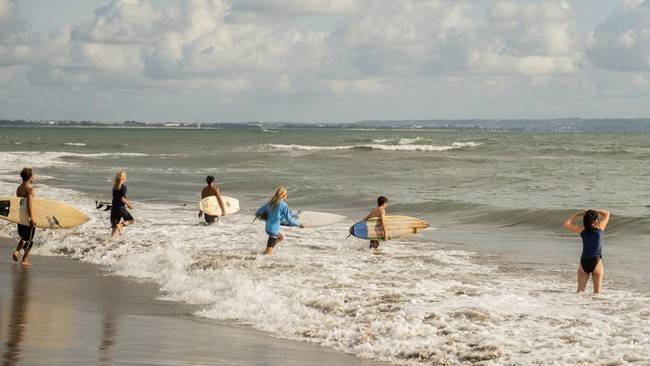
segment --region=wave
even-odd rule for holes
[[[481,146],[481,143],[469,142],[454,142],[450,145],[440,145],[442,146],[417,144],[419,140],[415,139],[400,139],[397,144],[383,144],[379,143],[356,145],[326,146],[319,146],[299,145],[293,144],[289,145],[279,144],[269,144],[268,146],[277,150],[296,151],[320,151],[343,150],[349,150],[353,149],[366,150],[399,151],[444,151],[456,149],[471,148]],[[385,140],[376,140],[380,142]]]
[[[66,142],[62,144],[66,146],[75,146],[84,147],[89,146],[85,143],[76,143],[70,142]]]
[[[446,200],[415,203],[397,204],[391,204],[391,211],[406,212],[425,215],[434,217],[441,216],[448,220],[452,220],[458,224],[478,226],[485,228],[524,230],[561,231],[564,221],[580,209],[561,209],[545,208],[541,209],[519,208],[503,208],[480,204]],[[644,217],[617,215],[610,219],[607,229],[607,233],[633,237],[650,234],[650,217]]]

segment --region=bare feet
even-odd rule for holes
[[[113,230],[111,236],[115,236],[117,234],[121,235],[122,234],[122,230],[123,224],[117,224]]]
[[[20,264],[24,266],[30,266],[33,265],[29,262],[25,260],[22,260]]]
[[[18,259],[20,252],[17,250],[16,249],[13,253],[13,260],[17,262],[18,260]]]

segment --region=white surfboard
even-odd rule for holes
[[[199,206],[202,211],[206,214],[213,216],[222,216],[223,214],[220,207],[216,196],[209,196],[204,198],[199,202]],[[226,214],[233,214],[239,211],[240,209],[238,200],[234,198],[222,195],[221,197],[225,206]]]
[[[73,207],[63,203],[40,198],[34,197],[32,203],[32,220],[37,228],[51,228],[55,229],[68,228],[80,225],[88,221],[89,217],[81,211]],[[19,197],[0,197],[0,218],[13,222],[27,226],[29,225],[29,215],[27,207],[27,199]]]
[[[326,213],[322,212],[306,211],[291,211],[291,215],[293,219],[304,225],[308,227],[314,227],[330,225],[336,223],[340,222],[346,219],[346,217],[341,215]],[[266,221],[268,217],[268,212],[265,212],[258,218],[264,221]],[[292,226],[283,217],[280,225],[285,226]]]
[[[312,227],[325,226],[337,223],[342,221],[346,219],[346,217],[341,215],[334,214],[321,212],[307,211],[299,211],[293,213],[294,219],[302,224],[304,224],[308,227]]]

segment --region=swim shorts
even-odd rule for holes
[[[211,224],[212,224],[216,221],[218,221],[218,216],[214,216],[206,214],[204,214],[204,218],[206,223]]]
[[[111,211],[111,215],[110,219],[111,223],[111,228],[115,228],[117,224],[119,224],[121,219],[124,219],[124,221],[129,221],[133,220],[133,218],[127,210],[123,207],[112,207]]]
[[[27,226],[19,224],[17,226],[19,237],[23,240],[28,241],[32,241],[34,236],[35,231],[35,227]]]
[[[272,233],[268,231],[266,231],[266,232],[269,237],[267,241],[267,247],[273,248],[277,243],[278,241],[279,233]]]

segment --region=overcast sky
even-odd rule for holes
[[[296,122],[346,122],[374,119],[560,118],[649,117],[650,91],[650,0],[529,0],[510,1],[470,0],[75,0],[0,0],[0,119],[35,119],[164,122],[168,121],[207,122],[285,121]]]

